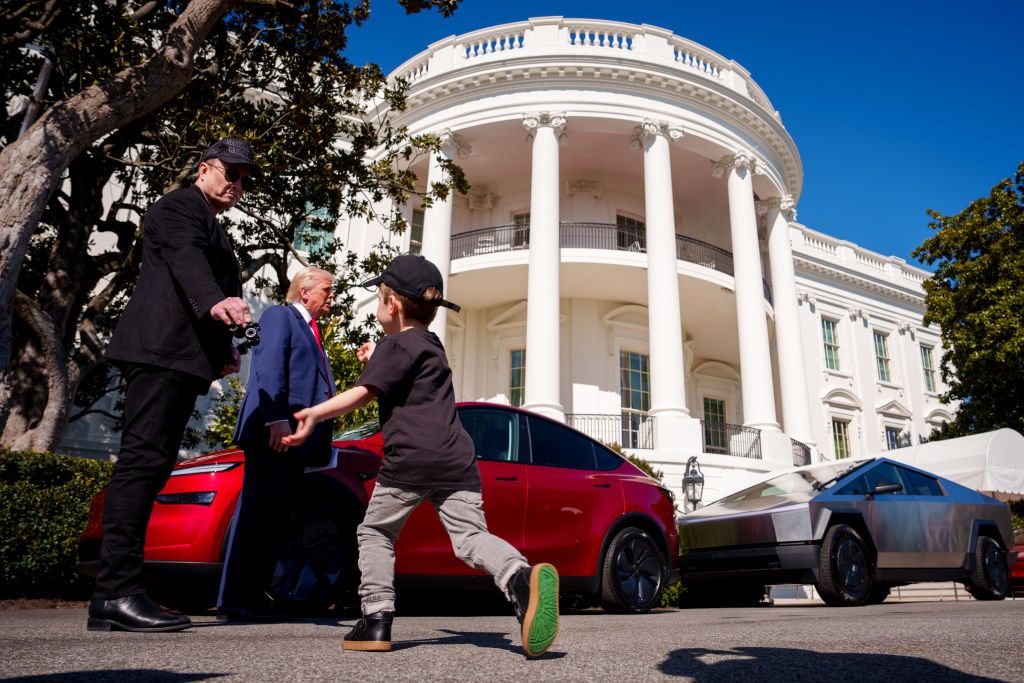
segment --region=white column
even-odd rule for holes
[[[637,142],[643,145],[646,234],[649,348],[650,352],[650,413],[654,418],[655,450],[680,449],[684,442],[691,447],[698,443],[689,443],[700,429],[695,420],[690,419],[686,404],[685,373],[679,291],[679,284],[670,151],[670,142],[683,136],[682,130],[662,122],[645,120],[637,131]]]
[[[564,114],[541,113],[524,115],[523,124],[532,138],[531,196],[530,215],[525,384],[524,408],[561,420],[565,419],[560,399],[560,320],[559,141],[566,123]]]
[[[441,273],[444,284],[444,297],[450,299],[449,282],[453,204],[453,191],[443,200],[436,200],[425,209],[421,253],[428,260],[435,264]],[[428,167],[427,181],[428,189],[434,182],[447,182],[447,175],[441,165],[441,159],[451,160],[457,151],[462,156],[468,156],[469,150],[462,142],[459,136],[446,129],[439,134],[443,146],[441,152],[431,155]],[[443,344],[446,344],[447,321],[447,309],[439,306],[437,314],[429,329],[437,335]]]
[[[735,155],[727,157],[712,167],[716,178],[726,173],[730,220],[739,339],[744,426],[755,428],[765,431],[780,431],[776,417],[763,284],[752,182],[756,161],[750,154],[741,151]]]
[[[758,203],[757,210],[766,214],[776,336],[776,347],[778,356],[783,423],[786,432],[792,437],[813,448],[814,444],[808,396],[808,389],[800,327],[793,258],[790,240],[789,220],[795,220],[792,195],[781,196]]]

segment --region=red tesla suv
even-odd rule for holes
[[[591,596],[612,612],[645,612],[658,605],[663,589],[678,580],[678,534],[673,497],[669,490],[604,445],[560,423],[532,413],[502,405],[467,403],[458,405],[460,420],[475,444],[482,478],[484,508],[491,531],[516,546],[533,563],[548,562],[558,567],[563,591]],[[335,440],[337,460],[328,467],[309,474],[303,506],[303,533],[278,560],[270,591],[276,599],[316,609],[352,600],[358,583],[355,529],[361,520],[380,465],[383,443],[376,423],[339,433]],[[158,495],[148,527],[145,549],[146,580],[153,593],[170,604],[208,606],[213,603],[226,548],[226,540],[242,484],[244,457],[238,449],[201,456],[179,464]],[[409,519],[396,546],[396,577],[399,587],[495,588],[490,577],[459,562],[432,505],[421,505]],[[93,500],[88,524],[80,543],[80,569],[88,575],[97,573],[104,492]]]

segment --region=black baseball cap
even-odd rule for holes
[[[262,172],[256,164],[252,148],[248,142],[237,138],[222,138],[207,149],[201,157],[201,161],[205,161],[211,158],[216,158],[228,163],[249,165],[251,175],[255,177],[262,177]]]
[[[360,286],[366,288],[386,284],[397,292],[415,301],[423,301],[426,290],[432,287],[443,293],[443,277],[435,265],[421,255],[403,254],[392,260],[382,274],[363,282]],[[462,310],[460,306],[444,299],[438,299],[431,302],[458,312]]]

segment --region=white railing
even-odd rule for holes
[[[777,114],[763,91],[741,66],[705,47],[657,27],[599,20],[565,19],[561,17],[546,17],[487,28],[439,41],[402,65],[391,74],[395,78],[403,78],[412,83],[428,77],[434,77],[492,59],[506,59],[517,56],[535,58],[552,57],[552,64],[559,64],[558,57],[611,54],[653,64],[657,64],[712,80],[748,98],[777,119]]]
[[[503,31],[494,34],[488,34],[459,44],[456,53],[465,59],[471,59],[484,55],[522,49],[524,44],[525,31],[521,30]]]
[[[803,234],[802,246],[799,241],[794,243],[794,250],[825,257],[834,263],[847,265],[876,277],[880,276],[899,285],[921,289],[924,281],[931,277],[930,273],[907,263],[902,259],[892,256],[886,257],[842,240],[835,239],[821,233],[813,232],[801,226],[800,229]]]

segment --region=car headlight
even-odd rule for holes
[[[170,494],[161,494],[156,496],[156,502],[163,504],[182,504],[205,505],[211,505],[217,493],[213,491],[207,491],[205,492],[194,492]]]
[[[205,465],[200,465],[189,467],[184,467],[172,470],[170,477],[209,473],[215,473],[230,470],[240,465],[241,463],[234,462],[232,463],[221,463]]]

